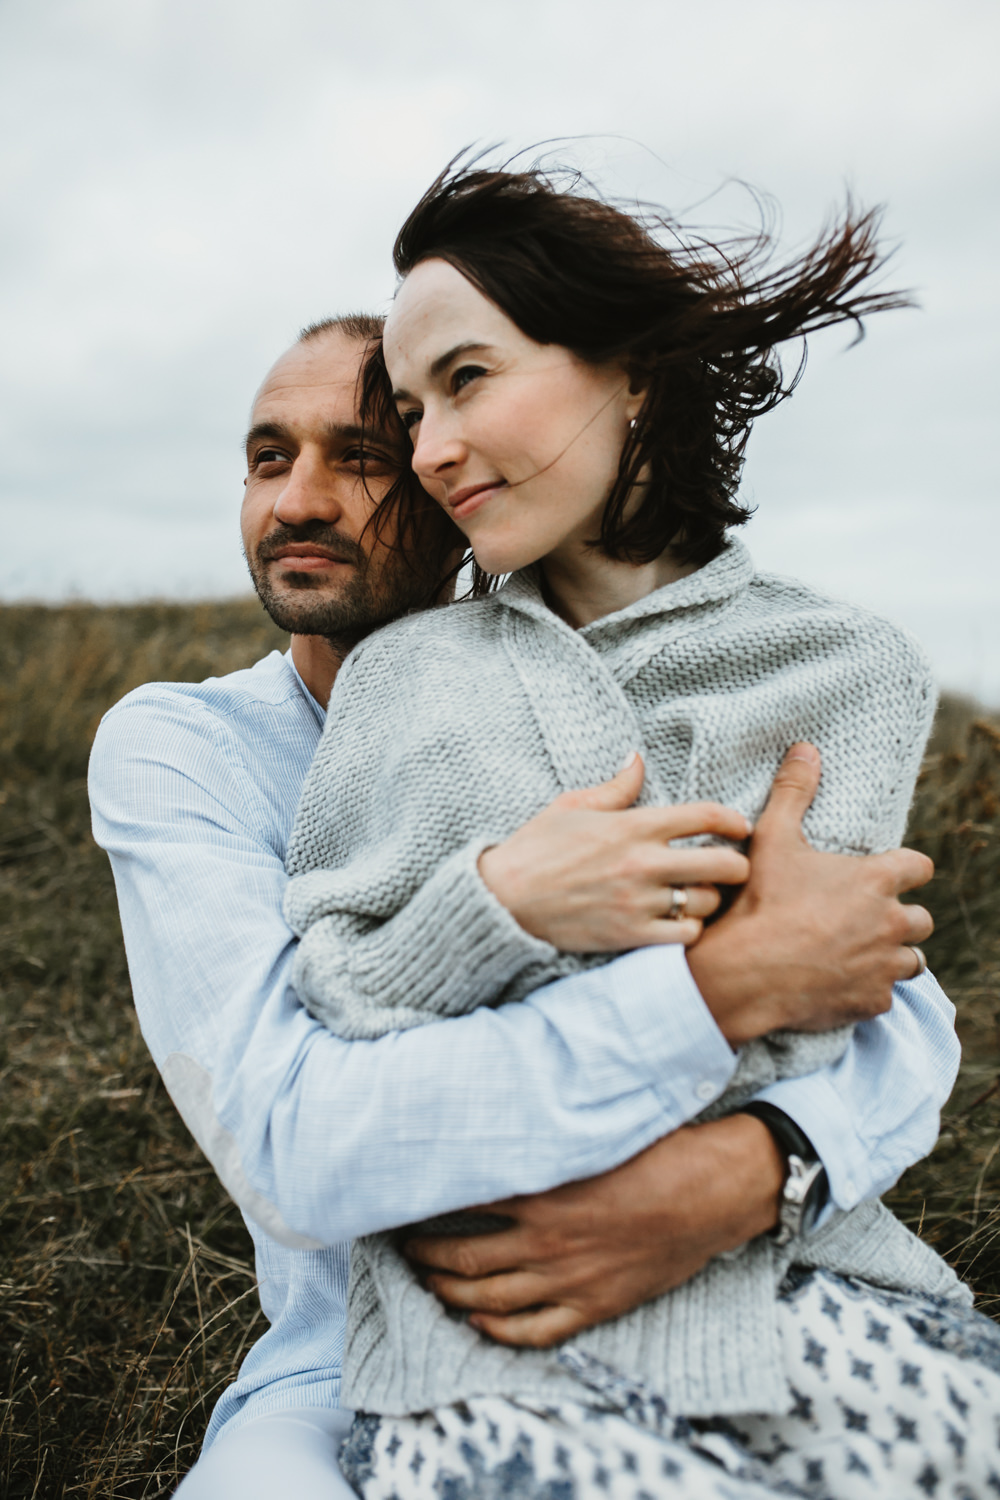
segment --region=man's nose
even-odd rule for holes
[[[321,458],[302,451],[295,459],[286,483],[277,497],[273,510],[275,519],[289,526],[300,525],[312,520],[334,521],[342,515],[343,507],[335,477]]]

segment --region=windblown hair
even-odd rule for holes
[[[451,162],[425,193],[398,232],[393,263],[402,278],[424,259],[439,258],[449,262],[534,341],[565,347],[590,364],[619,360],[646,399],[625,444],[595,545],[610,557],[646,563],[671,548],[678,560],[703,565],[721,550],[726,529],[746,523],[751,511],[736,498],[752,422],[792,393],[805,367],[805,349],[792,377],[784,376],[776,346],[831,325],[853,321],[861,338],[864,315],[912,304],[908,293],[861,290],[886,261],[878,245],[880,210],[859,212],[850,201],[804,255],[775,265],[774,242],[764,220],[758,234],[715,241],[687,232],[659,209],[633,214],[581,190],[581,176],[537,167],[522,171],[484,169],[473,163],[462,168]],[[363,420],[391,427],[396,420],[379,340],[375,340],[363,375]],[[411,478],[403,475],[381,506],[401,519],[418,501]],[[649,477],[641,501],[626,515],[627,501],[641,478]],[[496,582],[475,568],[474,593],[485,592]]]

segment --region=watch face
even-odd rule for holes
[[[788,1159],[789,1171],[783,1191],[780,1214],[780,1227],[776,1242],[781,1246],[810,1229],[815,1221],[825,1200],[827,1184],[825,1169],[818,1159],[808,1163],[792,1152]]]

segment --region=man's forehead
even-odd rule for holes
[[[305,420],[320,409],[329,416],[335,413],[343,421],[354,421],[358,399],[358,379],[365,347],[362,342],[332,331],[316,339],[296,345],[282,355],[265,377],[254,399],[252,422],[265,421],[270,412],[280,413],[282,420],[290,420],[299,411]]]

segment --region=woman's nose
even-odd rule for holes
[[[465,445],[453,425],[446,420],[425,411],[417,429],[411,466],[421,479],[431,480],[441,477],[451,468],[462,462],[466,453]]]

